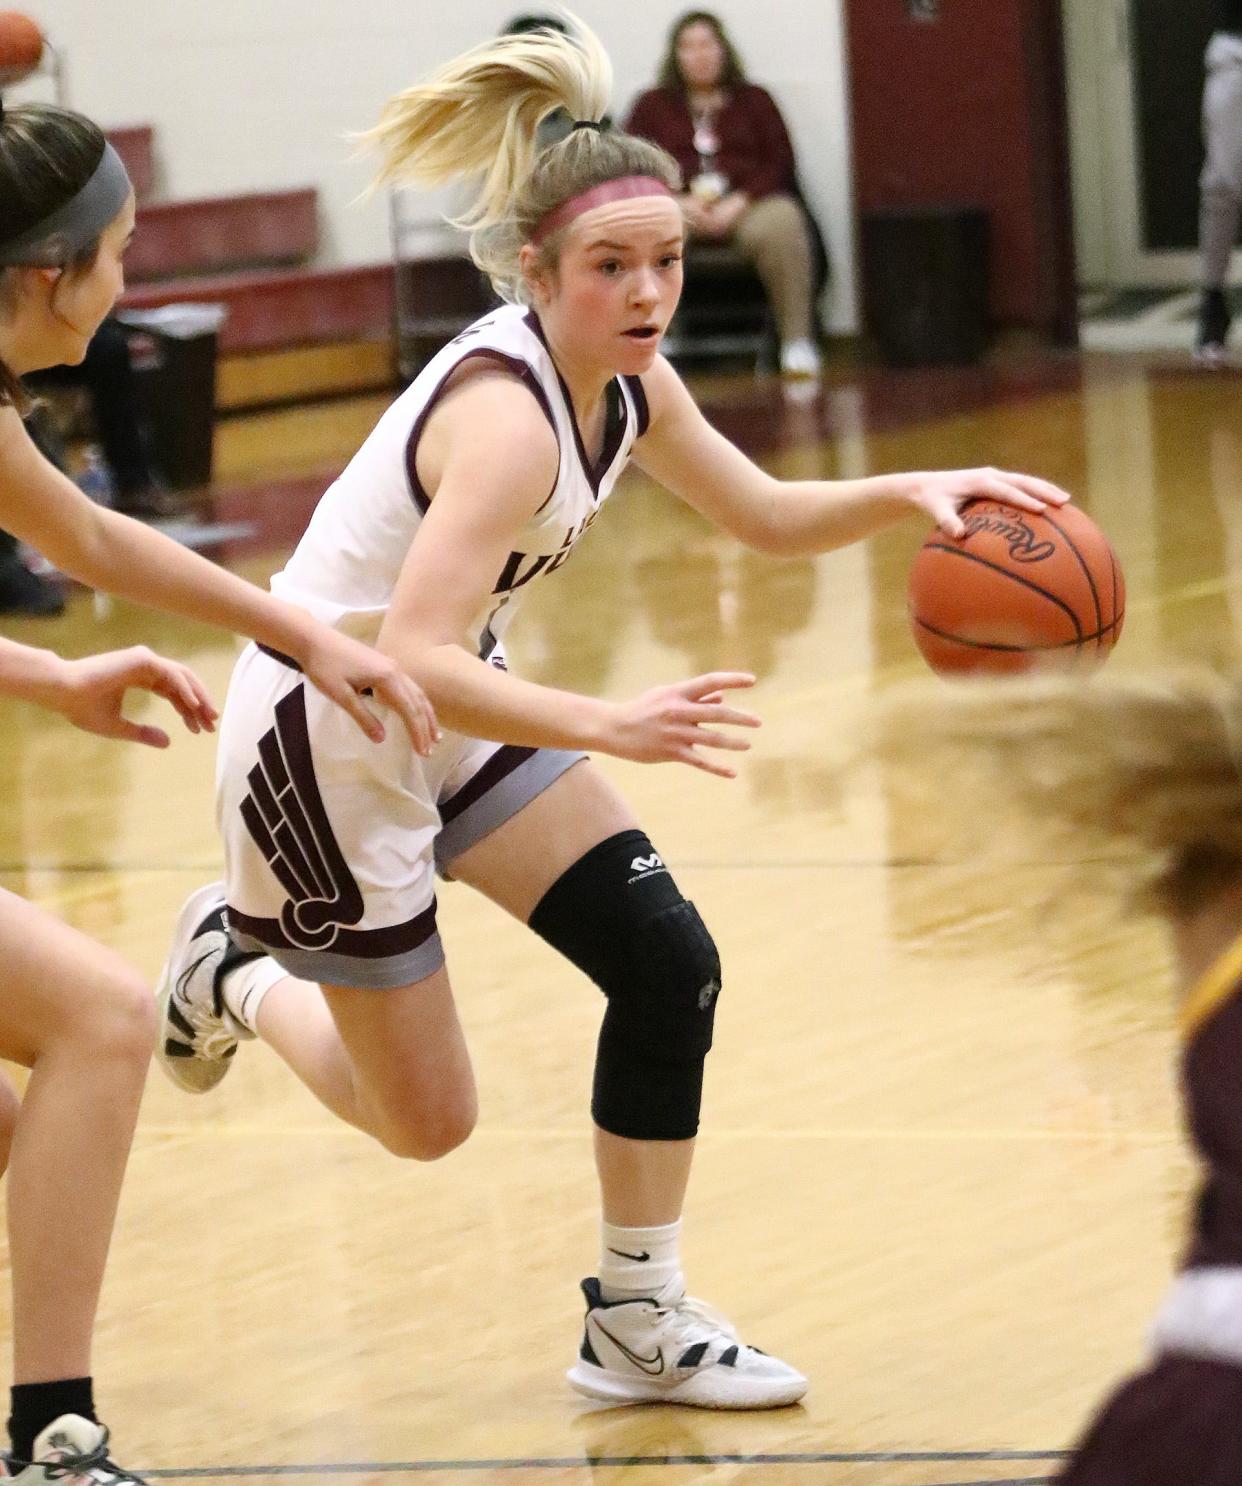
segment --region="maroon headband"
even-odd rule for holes
[[[547,214],[534,228],[530,241],[537,246],[551,234],[586,212],[602,205],[617,201],[647,196],[659,195],[673,198],[673,193],[663,181],[653,176],[633,175],[610,180],[570,198]]]

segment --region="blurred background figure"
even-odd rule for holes
[[[23,559],[16,538],[0,529],[0,614],[18,614],[30,617],[52,617],[62,613],[66,606],[59,582],[32,570]]]
[[[36,374],[27,379],[33,391],[80,388],[87,394],[94,433],[111,482],[110,504],[129,515],[146,518],[170,515],[173,504],[154,473],[147,451],[147,435],[130,354],[129,333],[117,318],[109,315],[92,339],[80,365],[56,367]],[[64,469],[68,462],[36,412],[33,433],[45,453]]]
[[[1118,1387],[1097,1414],[1056,1482],[1060,1486],[1234,1486],[1242,1477],[1242,1100],[1236,1075],[1242,1044],[1242,682],[1210,674],[1153,674],[1092,679],[1068,676],[923,690],[887,704],[878,750],[902,772],[904,802],[939,838],[931,849],[978,875],[1035,860],[1063,863],[1044,903],[1066,903],[1103,891],[1159,917],[1168,929],[1181,1012],[1181,1090],[1187,1123],[1204,1175],[1182,1266],[1155,1320],[1150,1365]],[[990,823],[986,846],[977,835],[981,810]]]
[[[681,200],[691,239],[735,244],[754,264],[774,309],[780,339],[780,369],[786,376],[817,376],[821,366],[815,326],[814,298],[822,249],[802,199],[791,140],[778,107],[767,90],[747,81],[742,63],[719,18],[709,11],[688,11],[673,24],[656,87],[639,95],[628,118],[626,130],[658,143],[678,161],[687,188]]]
[[[1206,158],[1201,180],[1200,247],[1202,258],[1202,296],[1195,357],[1204,364],[1217,365],[1224,360],[1232,316],[1226,296],[1226,285],[1242,207],[1242,0],[1217,0],[1219,25],[1210,42],[1205,59],[1207,72],[1203,100],[1203,129]]]

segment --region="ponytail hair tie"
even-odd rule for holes
[[[583,129],[590,129],[602,134],[609,126],[608,120],[578,120],[573,122],[571,133]]]

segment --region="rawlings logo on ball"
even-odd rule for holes
[[[1029,526],[1019,517],[1010,517],[997,514],[968,513],[963,518],[965,527],[964,540],[978,532],[988,532],[999,536],[1007,543],[1011,560],[1024,563],[1035,563],[1050,557],[1055,551],[1055,544],[1049,540],[1039,541]]]

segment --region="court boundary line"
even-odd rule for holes
[[[967,1450],[959,1451],[917,1451],[677,1454],[655,1455],[591,1455],[555,1457],[454,1459],[374,1462],[327,1462],[316,1464],[263,1465],[143,1469],[138,1474],[151,1479],[198,1479],[322,1475],[343,1476],[377,1474],[591,1468],[621,1468],[637,1466],[677,1467],[692,1465],[794,1465],[918,1463],[941,1464],[1020,1462],[1060,1462],[1068,1458],[1068,1451]],[[1050,1477],[1026,1478],[1017,1480],[944,1483],[940,1486],[1044,1486]]]

